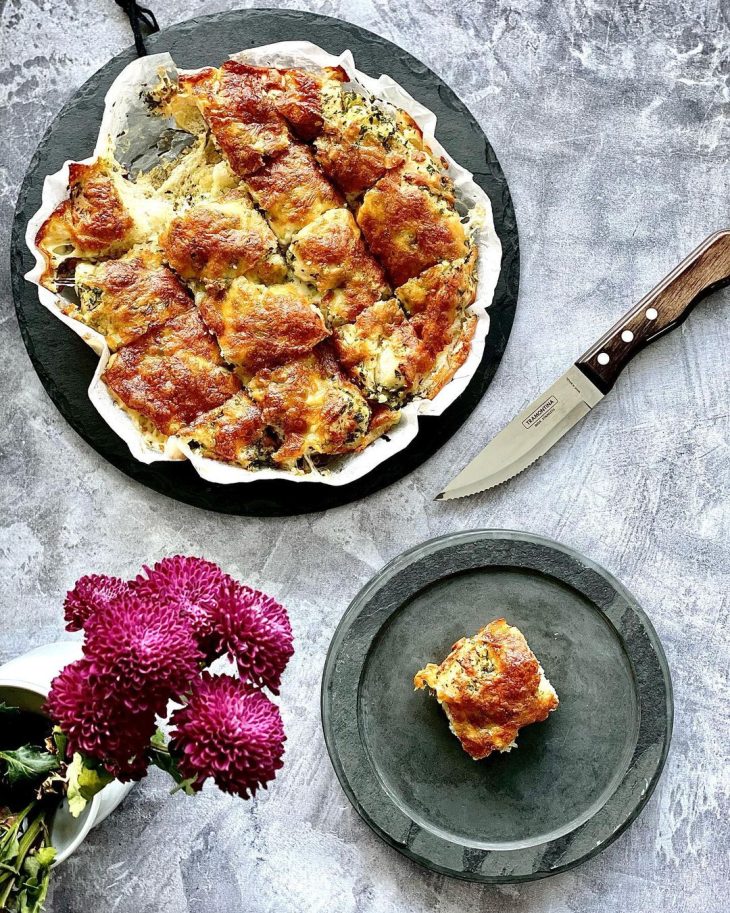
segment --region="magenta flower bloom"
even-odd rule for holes
[[[183,776],[192,780],[194,789],[199,789],[210,776],[221,790],[245,798],[254,795],[257,789],[272,780],[283,765],[282,757],[285,735],[279,710],[264,694],[241,681],[225,675],[213,676],[204,671],[184,707],[175,711],[171,717],[172,731],[171,748],[178,757],[179,769]]]
[[[156,563],[152,569],[144,567],[145,576],[139,574],[134,583],[135,592],[142,598],[167,602],[177,607],[191,622],[194,632],[201,642],[205,653],[209,652],[213,630],[212,613],[218,603],[222,588],[232,580],[219,566],[202,558],[188,557],[177,555]]]
[[[76,751],[99,760],[112,775],[124,781],[141,779],[146,773],[150,740],[155,730],[155,714],[152,710],[130,711],[117,696],[114,683],[94,673],[92,665],[87,659],[81,659],[65,667],[52,683],[46,704],[46,712],[60,727],[67,739],[67,755],[69,759]]]
[[[173,605],[143,600],[134,592],[119,597],[115,602],[96,611],[86,622],[84,653],[96,675],[106,682],[112,682],[120,699],[130,711],[154,711],[161,714],[170,698],[178,698],[189,689],[191,681],[199,674],[202,657],[189,620]]]
[[[275,694],[279,693],[281,676],[294,651],[292,631],[287,612],[277,601],[261,592],[242,585],[231,579],[223,587],[214,614],[214,624],[219,654],[227,653],[232,660],[236,662],[241,679],[257,686],[266,686]]]
[[[66,628],[70,631],[77,631],[82,629],[90,616],[100,608],[111,603],[119,596],[129,591],[129,584],[119,578],[105,575],[86,575],[78,580],[73,589],[68,592],[64,604],[64,615],[67,623]]]
[[[274,599],[235,581],[211,561],[179,555],[160,561],[129,582],[104,575],[89,575],[80,579],[65,599],[65,614],[68,630],[84,630],[84,658],[66,667],[52,684],[45,708],[66,736],[69,757],[76,752],[99,761],[110,774],[122,780],[141,779],[152,762],[170,772],[169,763],[150,747],[158,715],[163,715],[170,699],[184,705],[173,713],[170,751],[181,775],[198,789],[211,777],[222,790],[248,798],[274,778],[281,764],[285,737],[279,710],[260,689],[266,687],[278,694],[281,676],[293,652],[292,630],[286,610]],[[241,679],[200,672],[210,661],[226,653],[236,665]]]

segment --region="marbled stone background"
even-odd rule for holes
[[[730,585],[728,486],[729,293],[718,294],[701,305],[681,332],[668,336],[629,368],[612,396],[533,469],[493,494],[443,505],[430,498],[481,445],[709,232],[730,224],[728,161],[730,12],[713,0],[532,0],[523,3],[417,0],[313,0],[311,9],[357,22],[397,42],[436,70],[461,96],[487,131],[511,183],[521,230],[523,267],[520,302],[512,340],[493,386],[470,421],[443,450],[411,477],[367,500],[329,513],[288,520],[237,519],[205,513],[149,492],[104,463],[66,426],[37,381],[18,334],[5,259],[0,276],[0,525],[0,661],[62,636],[61,597],[79,575],[92,570],[131,576],[145,560],[176,552],[201,553],[289,605],[299,645],[281,696],[289,735],[286,767],[268,793],[248,804],[207,791],[195,801],[169,797],[165,778],[152,774],[58,873],[48,908],[55,913],[217,913],[221,911],[330,913],[481,910],[594,913],[718,913],[728,909],[728,593]],[[645,606],[664,643],[675,682],[675,737],[662,782],[638,822],[601,856],[568,874],[525,886],[481,888],[426,873],[381,843],[350,808],[329,765],[320,731],[317,688],[330,635],[352,596],[385,561],[429,536],[477,526],[523,529],[553,537],[586,553],[621,578]],[[132,40],[124,15],[111,0],[0,0],[0,242],[6,251],[17,189],[36,144],[59,107],[91,73]],[[162,25],[243,3],[149,0]]]

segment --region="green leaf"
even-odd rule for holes
[[[0,751],[0,760],[5,761],[6,765],[5,775],[8,783],[11,787],[25,781],[44,778],[50,772],[59,768],[59,762],[55,755],[30,745],[25,745],[15,750]]]
[[[21,713],[20,709],[14,706],[9,705],[4,702],[0,702],[0,716],[12,716],[17,715]]]
[[[56,806],[34,802],[14,818],[5,822],[6,833],[0,838],[0,860],[0,910],[7,910],[16,913],[41,913],[48,890],[51,866],[56,854],[50,843],[50,821]]]
[[[54,861],[57,854],[56,849],[52,846],[44,846],[37,851],[36,857],[41,867],[48,868]]]
[[[12,815],[2,822],[0,826],[0,864],[11,865],[17,857],[19,850],[19,842],[18,835],[20,827],[27,814],[32,810],[34,803],[30,803],[22,812]]]
[[[17,900],[17,907],[18,913],[41,913],[47,895],[50,878],[50,866],[56,854],[54,847],[43,844],[37,851],[26,858],[23,868],[23,879]]]
[[[164,732],[158,727],[152,737],[150,743],[152,748],[164,752],[169,752],[168,742]]]
[[[67,771],[67,798],[70,811],[73,817],[78,817],[81,813],[90,799],[113,780],[113,776],[106,771],[103,767],[75,752]]]
[[[23,866],[23,873],[26,879],[36,879],[39,873],[40,873],[41,867],[36,855],[35,854],[27,856]]]

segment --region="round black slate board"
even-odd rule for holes
[[[507,183],[493,150],[476,121],[448,86],[423,64],[388,41],[353,24],[305,12],[252,9],[202,17],[165,29],[146,40],[149,54],[169,51],[181,69],[218,63],[239,50],[282,40],[308,39],[335,54],[350,47],[360,70],[375,75],[388,73],[438,116],[437,136],[458,162],[471,171],[492,201],[496,229],[503,247],[502,270],[490,311],[491,323],[482,363],[465,392],[440,418],[421,418],[419,434],[413,442],[362,479],[343,487],[273,481],[219,486],[202,480],[187,462],[144,465],[133,458],[122,440],[107,426],[88,400],[87,390],[98,359],[81,340],[39,304],[36,289],[22,278],[34,264],[24,242],[27,220],[38,210],[44,177],[58,170],[66,159],[84,159],[93,150],[103,110],[104,95],[115,77],[136,56],[133,47],[116,57],[84,84],[54,120],[32,159],[19,195],[12,235],[11,262],[13,290],[21,332],[36,371],[53,402],[81,437],[121,471],[159,492],[197,506],[225,513],[256,516],[289,515],[329,509],[363,497],[400,479],[435,453],[458,429],[477,405],[492,379],[504,351],[513,321],[519,285],[519,250],[516,220]]]
[[[661,773],[670,742],[673,714],[671,681],[663,650],[651,623],[631,595],[608,572],[564,546],[522,532],[473,531],[434,539],[400,556],[381,570],[353,601],[334,635],[322,677],[322,718],[327,747],[340,782],[356,810],[379,836],[406,856],[435,871],[468,880],[489,883],[534,880],[571,868],[605,848],[633,821],[648,800]],[[560,697],[560,707],[543,722],[522,729],[516,750],[475,762],[463,752],[436,700],[424,691],[413,691],[413,675],[428,662],[442,662],[454,642],[500,616],[521,629]]]

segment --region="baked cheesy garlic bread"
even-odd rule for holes
[[[460,741],[464,750],[475,760],[486,758],[494,751],[507,752],[514,748],[519,730],[526,725],[545,720],[550,712],[558,708],[558,697],[521,632],[502,618],[488,624],[473,636],[463,638],[456,643],[447,657],[440,665],[429,663],[414,676],[415,689],[427,688],[432,691],[447,716],[451,730]]]
[[[469,308],[476,296],[476,248],[469,216],[459,209],[445,161],[433,154],[415,121],[403,111],[353,88],[342,68],[266,68],[230,60],[219,67],[167,78],[145,97],[151,111],[191,136],[183,152],[142,174],[128,174],[110,154],[70,167],[68,195],[38,230],[36,242],[46,262],[41,284],[60,295],[64,312],[103,335],[112,354],[102,378],[117,405],[129,415],[152,448],[164,449],[170,435],[206,457],[250,469],[268,466],[302,473],[368,446],[397,423],[404,405],[414,399],[433,398],[451,379],[468,355],[477,320]]]

